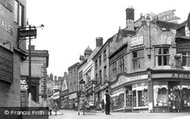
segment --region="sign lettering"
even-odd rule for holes
[[[143,43],[143,36],[137,36],[139,37],[135,37],[131,39],[131,47],[137,46],[138,45],[142,45]]]
[[[119,77],[118,81],[116,81],[118,82],[114,84],[110,87],[113,88],[114,88],[125,83],[137,80],[146,79],[148,79],[148,75],[146,73],[145,75],[141,75],[132,77],[127,77],[123,75]]]
[[[13,27],[5,22],[6,21],[1,20],[0,23],[0,27],[6,31],[10,34],[13,35],[13,31],[14,31]]]
[[[171,77],[174,78],[190,78],[190,74],[177,74],[173,73]]]

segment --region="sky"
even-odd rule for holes
[[[103,37],[104,44],[108,39],[118,32],[119,27],[124,28],[126,27],[126,15],[125,10],[129,7],[133,7],[135,11],[135,20],[139,19],[142,12],[144,14],[154,12],[152,13],[158,14],[162,12],[175,9],[176,10],[175,15],[181,18],[180,23],[186,20],[190,11],[189,0],[173,1],[175,0],[110,0],[27,0],[27,15],[28,21],[30,25],[39,26],[43,23],[45,27],[42,29],[37,29],[37,39],[32,39],[32,45],[35,45],[36,50],[49,50],[49,66],[47,70],[49,75],[51,73],[54,75],[59,76],[63,76],[64,72],[68,72],[68,68],[79,61],[79,56],[84,54],[84,50],[89,46],[93,50],[96,45],[95,41],[96,37]]]

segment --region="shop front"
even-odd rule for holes
[[[69,94],[69,105],[70,109],[75,109],[73,110],[78,109],[78,105],[77,107],[75,104],[77,101],[78,103],[77,94],[76,92]]]
[[[98,84],[95,88],[95,95],[96,109],[99,110],[100,108],[100,107],[101,97],[100,99],[101,89],[100,91],[101,86],[99,85]]]
[[[135,111],[146,110],[148,111],[148,74],[145,72],[144,72],[140,74],[134,74],[130,75],[126,73],[119,74],[114,82],[111,82],[111,96],[113,100],[112,106],[111,106],[113,111],[123,111],[130,112]]]
[[[155,71],[151,71],[153,84],[154,108],[154,112],[190,112],[190,71],[180,70],[153,70]]]
[[[68,90],[64,90],[66,91],[61,91],[60,94],[60,108],[63,109],[68,109]]]

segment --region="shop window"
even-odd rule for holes
[[[136,90],[134,90],[133,93],[133,107],[137,107],[136,102]]]
[[[164,66],[169,65],[169,55],[170,57],[169,52],[169,48],[165,48],[167,47],[163,48],[155,48],[155,58],[156,66]]]
[[[138,91],[138,105],[139,107],[144,106],[148,106],[148,93],[147,89],[143,89],[145,90]]]
[[[190,67],[190,53],[182,53],[182,66]]]
[[[113,104],[113,108],[112,106],[113,110],[115,110],[119,109],[124,108],[124,93],[119,93],[121,94],[115,95],[112,96]]]
[[[132,86],[133,94],[133,107],[137,107],[135,108],[142,107],[148,107],[148,88],[147,83],[143,82],[145,83],[141,83],[135,84]]]
[[[168,92],[167,94],[168,90],[167,82],[154,82],[154,106],[168,106]]]
[[[132,58],[133,56],[132,60],[133,64],[133,69],[142,69],[144,66],[144,50],[137,50],[139,51],[133,51],[132,53]]]

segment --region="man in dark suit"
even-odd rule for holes
[[[111,102],[110,99],[111,101],[111,96],[109,95],[109,91],[107,89],[106,92],[104,96],[104,99],[105,103],[104,101],[105,105],[105,113],[106,115],[110,115],[110,106]]]

